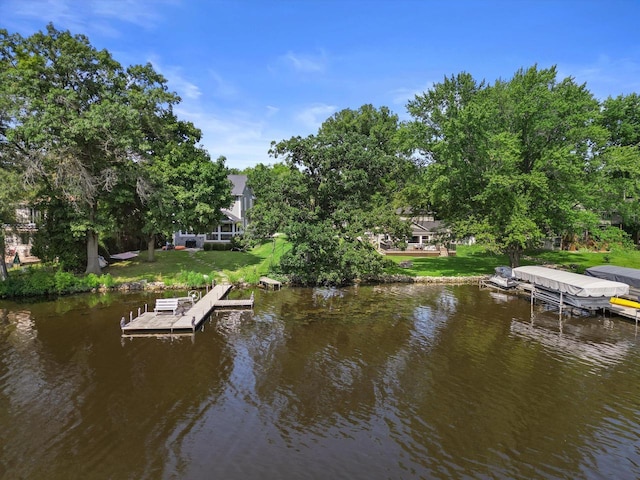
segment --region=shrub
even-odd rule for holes
[[[196,272],[192,271],[187,271],[181,270],[175,277],[173,281],[166,282],[166,283],[176,285],[182,285],[189,288],[194,287],[202,287],[206,285],[210,282],[213,277],[213,273],[209,275]]]
[[[232,248],[232,244],[228,243],[215,243],[205,242],[203,245],[203,250],[206,251],[224,251],[231,250]]]
[[[88,291],[103,285],[108,288],[113,286],[115,282],[109,274],[98,276],[94,274],[90,274],[84,277],[79,277],[70,272],[66,272],[61,269],[54,270],[50,267],[33,266],[25,269],[10,272],[9,277],[5,282],[0,282],[0,297],[4,298],[13,297],[23,297],[43,295],[74,293]]]
[[[71,273],[59,269],[55,272],[54,276],[55,292],[60,294],[61,293],[77,291],[82,289],[82,283],[76,276]]]

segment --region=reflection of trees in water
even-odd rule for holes
[[[608,419],[602,417],[612,413],[601,404],[609,389],[620,382],[630,381],[621,364],[607,370],[604,378],[585,363],[558,357],[547,350],[543,344],[525,339],[513,339],[511,325],[516,317],[526,322],[530,314],[528,302],[516,299],[506,309],[502,304],[487,301],[487,293],[465,287],[455,290],[458,306],[439,333],[431,351],[411,348],[404,364],[415,367],[397,369],[394,397],[402,400],[397,410],[404,412],[402,421],[392,425],[392,436],[404,444],[414,460],[432,472],[454,477],[462,470],[489,477],[520,478],[554,476],[560,471],[580,478],[586,471],[598,472],[591,454],[604,446],[592,448],[590,444]],[[593,322],[592,318],[581,321]]]
[[[19,349],[14,345],[2,347],[3,385],[12,385],[1,389],[8,405],[18,403],[7,420],[1,419],[0,438],[7,436],[3,453],[5,466],[18,478],[159,478],[193,425],[189,412],[196,414],[206,405],[214,403],[226,384],[233,360],[220,337],[212,333],[205,343],[201,337],[165,339],[149,338],[128,339],[121,345],[118,316],[121,306],[75,309],[59,316],[47,309],[48,303],[37,303],[28,315],[32,340],[27,348]],[[12,326],[11,338],[16,338],[20,329]]]
[[[635,367],[637,348],[615,362],[599,365],[549,346],[545,341],[513,331],[513,322],[530,322],[529,302],[494,297],[474,286],[388,285],[342,289],[285,289],[280,292],[257,292],[255,312],[222,314],[192,338],[121,340],[118,321],[126,297],[112,307],[81,308],[69,315],[58,315],[38,303],[30,312],[23,307],[0,311],[0,439],[6,478],[154,478],[188,472],[229,462],[228,458],[256,459],[256,472],[261,462],[304,462],[330,451],[319,466],[337,459],[338,465],[370,448],[370,465],[389,467],[389,476],[404,469],[409,477],[583,477],[595,472],[613,448],[622,468],[629,456],[624,447],[634,448],[640,375]],[[634,338],[598,318],[568,320],[562,335],[572,335],[573,343],[601,343]],[[541,317],[534,324],[557,334]],[[301,443],[311,448],[300,453]]]
[[[256,373],[256,404],[270,407],[267,414],[275,416],[274,421],[286,437],[297,431],[321,433],[341,422],[356,423],[379,414],[377,410],[389,408],[388,390],[397,380],[398,370],[413,368],[405,360],[411,350],[414,337],[438,334],[435,328],[429,332],[422,317],[421,331],[417,331],[414,312],[421,309],[428,310],[441,319],[446,319],[448,312],[455,309],[456,299],[446,295],[442,287],[381,286],[377,287],[356,287],[345,289],[329,289],[299,290],[292,293],[295,298],[296,311],[289,310],[287,298],[281,300],[277,315],[283,327],[277,330],[278,337],[248,347]]]

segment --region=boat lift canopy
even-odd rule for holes
[[[640,288],[640,270],[632,268],[609,265],[602,265],[600,266],[590,267],[585,270],[586,275],[612,281],[621,282],[637,289]]]
[[[614,281],[538,266],[524,266],[512,269],[514,276],[518,279],[549,290],[578,297],[611,297],[629,294],[629,285],[625,283]]]

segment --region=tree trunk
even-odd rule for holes
[[[98,233],[90,229],[87,233],[87,266],[85,274],[93,273],[98,275],[102,273],[101,268],[99,263],[98,252]]]
[[[5,243],[5,239],[4,235],[0,234],[0,249],[1,253],[0,262],[0,281],[6,281],[8,277],[8,271],[5,260],[5,252],[6,248]]]
[[[509,248],[507,251],[509,257],[510,265],[511,268],[515,268],[520,266],[520,264],[521,248],[517,247],[513,247],[515,248]]]
[[[155,260],[155,234],[152,234],[148,237],[147,242],[148,254],[147,258],[148,262],[154,262]]]

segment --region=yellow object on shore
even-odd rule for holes
[[[633,308],[640,309],[640,302],[638,302],[621,298],[617,297],[613,297],[610,299],[610,303],[613,304],[629,307]]]

